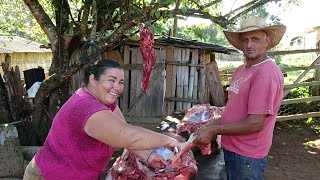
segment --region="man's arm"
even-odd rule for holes
[[[223,125],[215,123],[211,123],[209,126],[205,126],[199,129],[198,129],[196,133],[197,137],[194,142],[198,144],[203,144],[210,143],[216,136],[217,135],[241,135],[254,133],[260,131],[263,127],[265,120],[268,116],[266,114],[262,115],[254,115],[250,114],[245,120],[229,124],[223,124]]]
[[[262,115],[254,115],[250,114],[246,120],[237,122],[230,124],[219,125],[215,125],[215,127],[213,127],[213,129],[217,135],[241,135],[254,133],[259,131],[263,128],[265,120],[267,117],[267,115],[266,114]]]

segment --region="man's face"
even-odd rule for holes
[[[267,46],[268,46],[270,42],[270,38],[266,33],[265,31],[257,30],[259,31],[254,31],[242,33],[241,32],[240,37],[242,44],[242,48],[243,52],[247,59],[248,60],[254,60],[258,58],[258,57],[265,56]]]

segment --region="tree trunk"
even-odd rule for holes
[[[8,101],[8,96],[3,79],[2,78],[1,73],[0,75],[0,124],[5,123],[11,122],[12,120],[10,113],[10,111]]]
[[[64,81],[61,79],[57,79],[61,76],[56,77],[58,78],[53,78],[48,82],[43,82],[41,86],[44,86],[38,90],[42,92],[38,92],[35,99],[33,117],[33,135],[32,140],[30,145],[37,146],[43,144],[46,138],[51,126],[54,117],[61,107],[70,96],[69,91],[69,85],[68,80]],[[52,62],[51,69],[51,73],[53,72],[61,74],[63,70],[68,68],[69,61],[68,56],[68,52],[67,48],[63,47],[59,52],[53,52],[54,56]],[[61,84],[54,84],[59,83]],[[49,96],[46,95],[49,94]]]

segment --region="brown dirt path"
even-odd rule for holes
[[[269,154],[268,162],[265,173],[265,180],[320,180],[320,134],[314,131],[309,124],[298,122],[282,122],[276,124],[275,132],[274,133],[273,144]]]

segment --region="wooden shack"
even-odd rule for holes
[[[50,49],[39,48],[43,44],[36,42],[18,36],[12,35],[0,35],[0,64],[5,61],[7,55],[7,60],[11,68],[12,67],[18,66],[20,71],[21,76],[23,75],[23,71],[34,68],[42,67],[46,73],[48,71],[51,65],[52,57],[52,53]],[[0,69],[0,73],[3,74],[1,67]]]
[[[212,44],[195,41],[190,41],[173,38],[160,38],[155,40],[156,60],[156,64],[151,74],[148,89],[145,93],[141,91],[141,82],[143,75],[143,59],[139,47],[139,42],[135,41],[127,41],[124,45],[113,51],[104,53],[103,57],[117,60],[123,66],[125,73],[125,86],[123,94],[119,99],[118,104],[126,120],[131,124],[137,125],[152,129],[159,125],[162,119],[175,112],[186,111],[196,104],[209,103],[219,106],[223,106],[225,102],[224,92],[221,83],[218,68],[215,59],[215,53],[227,53],[238,52],[235,50]],[[82,85],[78,78],[74,78],[74,82],[78,83],[73,88],[73,90]]]

